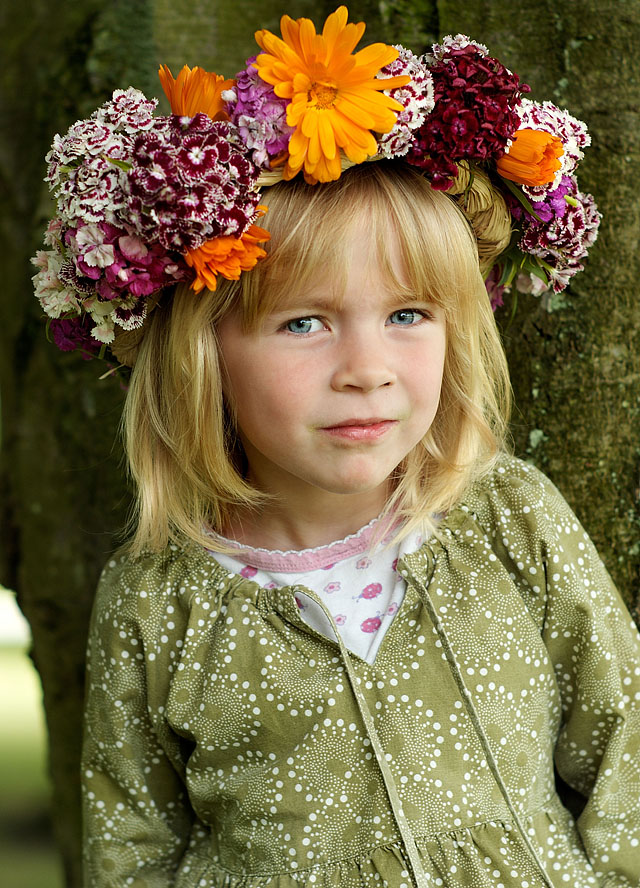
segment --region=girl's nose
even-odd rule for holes
[[[381,387],[393,384],[396,380],[396,375],[390,366],[383,342],[380,337],[366,337],[361,335],[344,340],[337,348],[337,359],[332,378],[332,388],[336,391],[342,391],[351,389],[369,392]]]

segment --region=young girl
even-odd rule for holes
[[[186,281],[144,302],[149,318],[118,351],[134,364],[125,415],[126,449],[139,494],[138,521],[131,545],[108,563],[100,583],[91,630],[83,773],[86,825],[86,884],[92,888],[292,888],[296,886],[496,888],[630,888],[640,881],[640,639],[586,534],[554,486],[532,466],[508,455],[504,443],[509,391],[506,367],[483,278],[509,244],[514,215],[527,234],[539,223],[501,196],[497,174],[459,164],[445,191],[434,188],[450,160],[430,148],[431,177],[395,156],[335,171],[325,123],[297,125],[289,107],[285,179],[260,193],[268,255],[244,273],[217,283],[191,246],[181,253],[206,284],[196,296]],[[166,177],[166,168],[140,135],[128,158],[128,229],[116,239],[105,222],[76,225],[66,243],[80,270],[113,267],[81,262],[84,241],[133,257],[148,205],[135,202],[136,158],[147,176]],[[482,48],[459,37],[442,44],[422,71],[439,85],[462,62],[498,66]],[[588,218],[589,200],[552,171],[546,185],[537,182],[539,218],[557,197],[573,193]],[[328,21],[316,50],[351,28],[340,9]],[[311,25],[283,19],[284,47],[293,52]],[[274,36],[259,32],[263,72],[279,51],[295,67]],[[242,75],[224,86],[231,128],[244,85]],[[547,284],[576,270],[545,255]],[[437,103],[412,130],[413,145],[429,142],[425,119],[439,111]],[[313,115],[333,107],[314,81]],[[580,800],[571,815],[556,793],[556,783]],[[173,106],[186,132],[197,109]],[[79,309],[98,326],[95,297]],[[377,79],[367,102],[388,98]],[[210,238],[219,251],[240,235]],[[177,277],[186,267],[164,264],[161,273]],[[193,165],[204,155],[188,144]],[[419,77],[393,88],[409,92]]]

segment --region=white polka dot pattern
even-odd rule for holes
[[[439,536],[399,563],[408,591],[371,665],[354,655],[349,662],[371,715],[429,884],[446,888],[634,888],[640,873],[640,639],[582,528],[552,485],[532,467],[507,457],[441,524]],[[96,888],[295,888],[317,886],[410,888],[414,884],[392,807],[336,641],[305,625],[295,600],[296,588],[264,589],[250,579],[227,573],[203,551],[173,549],[132,562],[116,557],[105,569],[94,611],[89,650],[89,687],[83,765],[86,836],[86,884]],[[566,782],[589,799],[576,826],[555,794],[554,765]]]

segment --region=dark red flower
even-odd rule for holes
[[[84,360],[89,360],[99,352],[101,346],[91,335],[86,323],[87,315],[66,319],[51,319],[49,329],[56,345],[61,351],[71,351],[80,350]]]
[[[156,118],[153,129],[140,134],[136,140],[128,180],[129,185],[128,220],[149,244],[159,243],[167,250],[182,252],[195,249],[217,236],[240,236],[254,220],[259,197],[254,188],[258,174],[258,168],[244,157],[234,142],[238,130],[229,122],[211,120],[204,114],[197,114],[192,118],[173,116],[169,118]]]
[[[431,179],[433,187],[446,190],[457,173],[456,162],[465,159],[483,162],[501,157],[504,153],[509,139],[520,125],[517,109],[524,94],[530,89],[496,59],[486,55],[472,43],[462,48],[451,47],[441,58],[437,58],[430,69],[434,83],[435,106],[415,135],[414,142],[407,156],[408,161],[423,169]]]

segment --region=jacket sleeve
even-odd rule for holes
[[[163,719],[163,682],[153,676],[170,674],[150,637],[156,633],[167,592],[159,581],[157,567],[113,559],[105,569],[99,585],[90,628],[82,774],[84,825],[84,876],[86,888],[119,888],[128,884],[156,888],[167,888],[171,885],[188,840],[193,818],[183,780],[187,750],[180,745],[184,742],[167,728]]]
[[[558,505],[557,520],[561,529],[547,553],[546,563],[548,598],[543,637],[554,663],[563,703],[563,723],[557,742],[555,760],[560,777],[588,800],[577,824],[589,859],[606,888],[637,887],[640,876],[640,639],[637,629],[603,565],[591,541],[561,498],[556,494],[562,505]]]
[[[519,580],[537,618],[554,667],[562,702],[562,720],[555,751],[555,766],[564,781],[585,798],[585,806],[576,823],[588,858],[604,888],[638,888],[640,875],[640,635],[586,532],[554,485],[536,469],[514,460],[516,477],[508,470],[501,469],[510,493],[500,509],[504,522],[505,506],[517,541],[501,554]],[[522,563],[538,564],[537,571],[523,578]]]

